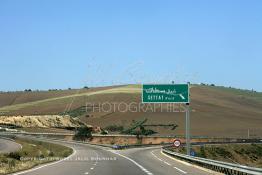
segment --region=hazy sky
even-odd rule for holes
[[[144,83],[151,82],[168,83],[173,80],[178,83],[190,81],[194,83],[203,82],[235,87],[262,90],[262,0],[256,0],[213,0],[171,1],[135,0],[106,0],[102,1],[98,0],[71,1],[45,0],[40,1],[32,0],[0,0],[0,11],[0,90],[22,90],[28,88],[37,89],[61,88],[106,85],[124,83]]]

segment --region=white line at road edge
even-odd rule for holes
[[[69,156],[61,160],[54,162],[43,165],[35,168],[24,171],[19,172],[11,174],[9,175],[19,175],[31,172],[39,169],[45,167],[53,165],[61,162],[65,160],[69,159],[76,154],[76,150],[72,147],[71,148],[73,149],[73,153]]]
[[[164,161],[156,156],[154,153],[154,151],[151,151],[151,153],[153,156],[161,161],[162,161],[166,164],[170,166],[171,166],[171,164],[165,161]],[[174,168],[180,172],[184,173],[182,174],[186,174],[188,173],[174,166],[173,168]]]
[[[164,153],[163,152],[161,149],[161,153],[162,155],[167,157],[173,160],[188,166],[190,166],[198,169],[204,171],[213,175],[221,175],[221,173],[213,171],[209,169],[206,169],[206,168],[191,164],[181,160],[175,158],[168,155]]]
[[[179,171],[185,174],[188,173],[176,167],[172,167]]]
[[[115,151],[110,150],[112,151],[111,152],[118,155],[127,159],[133,163],[137,166],[144,172],[149,175],[153,175],[153,173],[152,173],[145,168],[141,165],[132,159],[119,153]]]
[[[24,148],[23,147],[20,143],[18,143],[13,139],[8,138],[4,137],[0,137],[0,139],[14,143],[18,145],[19,145],[20,149]]]

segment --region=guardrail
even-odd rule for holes
[[[197,157],[190,156],[174,152],[164,149],[162,149],[162,152],[168,155],[193,163],[209,169],[229,175],[262,175],[262,168],[255,168],[241,165],[237,164],[228,163],[214,160]]]

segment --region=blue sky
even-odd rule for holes
[[[151,82],[168,83],[173,80],[178,83],[190,81],[194,83],[204,82],[247,89],[253,88],[262,92],[262,83],[261,79],[262,71],[262,1],[224,0],[161,1],[143,0],[117,1],[113,0],[95,1],[88,0],[82,1],[69,1],[47,0],[43,1],[27,0],[1,0],[0,5],[0,55],[1,67],[0,71],[1,81],[0,90],[22,90],[27,88],[36,89],[63,88],[74,88],[86,86],[99,86],[124,83],[146,83]]]

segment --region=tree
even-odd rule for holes
[[[82,126],[78,128],[75,135],[74,136],[74,140],[81,140],[83,141],[87,139],[92,139],[92,128],[90,127],[84,126]]]

